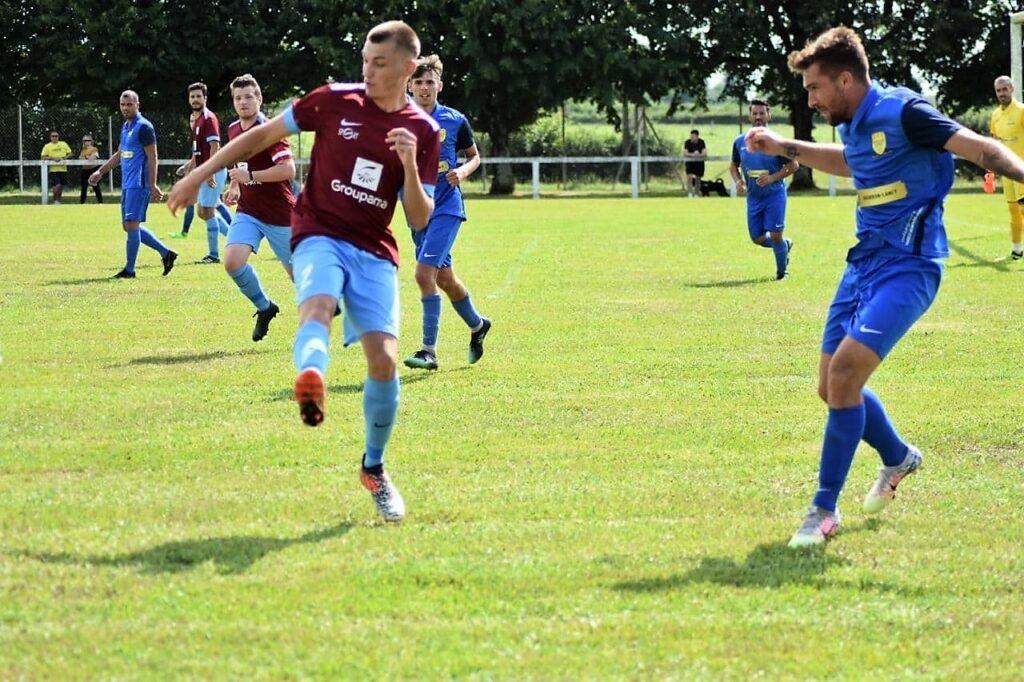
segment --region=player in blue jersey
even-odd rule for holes
[[[898,435],[880,400],[865,383],[905,333],[925,313],[937,294],[948,249],[943,219],[943,202],[953,183],[953,154],[1020,182],[1024,179],[1024,163],[1001,143],[978,135],[939,113],[919,95],[905,88],[887,88],[870,79],[868,60],[859,36],[847,27],[832,28],[789,57],[790,69],[802,75],[810,106],[839,131],[844,146],[785,139],[762,127],[747,132],[746,143],[749,150],[800,160],[803,164],[835,175],[852,177],[859,198],[856,213],[856,244],[847,255],[847,266],[826,318],[820,357],[818,394],[829,405],[819,472],[819,487],[802,525],[789,542],[794,547],[822,544],[839,529],[838,498],[861,439],[876,450],[882,459],[880,474],[864,500],[864,511],[878,513],[892,500],[898,484],[922,465],[921,452]]]
[[[799,166],[798,162],[780,156],[764,154],[748,150],[744,141],[745,135],[741,134],[734,140],[730,170],[739,193],[747,193],[747,219],[749,235],[754,244],[773,250],[776,263],[776,280],[785,279],[788,275],[789,252],[792,246],[792,240],[783,238],[787,197],[785,178],[795,173]],[[771,119],[770,108],[764,100],[752,100],[749,109],[749,120],[753,128],[766,128]]]
[[[397,242],[390,226],[401,190],[406,223],[423,230],[431,217],[440,143],[439,126],[429,115],[407,100],[406,86],[415,69],[421,44],[414,30],[402,21],[387,21],[371,29],[363,46],[363,83],[329,83],[296,100],[283,113],[242,133],[175,186],[167,203],[172,212],[194,202],[200,188],[216,170],[240,162],[302,130],[316,132],[306,183],[291,215],[291,247],[300,325],[292,349],[297,371],[294,393],[302,422],[315,428],[324,420],[327,392],[325,377],[329,361],[330,328],[339,305],[344,307],[344,344],[360,343],[368,368],[362,391],[366,443],[359,477],[385,521],[399,521],[405,514],[404,500],[384,469],[384,453],[396,421],[400,389],[397,371],[399,318]]]
[[[178,254],[168,249],[144,226],[149,202],[162,200],[163,195],[157,184],[157,144],[155,131],[150,121],[141,115],[139,97],[133,90],[126,90],[120,95],[119,107],[125,121],[122,127],[118,151],[89,177],[89,184],[96,186],[107,172],[118,165],[122,167],[122,192],[121,205],[123,229],[126,233],[126,265],[113,278],[125,279],[136,278],[135,267],[140,243],[157,251],[161,256],[164,277],[171,271]]]
[[[478,313],[472,302],[469,291],[454,271],[451,251],[461,226],[466,217],[460,184],[477,170],[481,161],[470,124],[463,114],[438,102],[438,95],[443,88],[441,59],[436,55],[430,55],[417,60],[417,67],[410,80],[409,89],[415,100],[441,126],[441,147],[434,201],[435,207],[426,230],[412,231],[417,263],[414,277],[420,289],[423,315],[422,348],[403,361],[407,367],[431,370],[438,369],[437,342],[442,306],[439,290],[443,290],[454,308],[470,330],[468,362],[474,365],[484,354],[483,342],[491,327],[491,321]],[[460,152],[466,156],[466,162],[458,166],[458,156]]]

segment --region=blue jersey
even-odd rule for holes
[[[138,113],[133,119],[126,120],[122,127],[119,146],[122,183],[124,189],[149,187],[149,169],[148,160],[144,148],[149,145],[156,144],[156,138],[155,131],[151,122]]]
[[[959,124],[940,114],[918,94],[906,88],[890,88],[873,83],[850,122],[837,127],[843,141],[845,161],[851,170],[858,197],[856,216],[856,233],[859,243],[851,250],[850,261],[885,248],[931,258],[948,257],[948,247],[943,220],[943,202],[953,183],[954,167],[952,155],[944,149],[945,142],[960,129]]]
[[[434,197],[435,208],[432,215],[453,215],[465,220],[464,204],[460,188],[450,185],[445,177],[448,171],[458,165],[457,155],[459,151],[465,150],[475,145],[473,133],[467,118],[459,111],[437,103],[431,115],[441,128],[441,144],[437,179]]]
[[[739,166],[747,188],[746,192],[748,199],[757,202],[770,199],[785,198],[786,188],[784,181],[777,181],[762,187],[757,184],[757,178],[766,175],[776,173],[789,163],[789,158],[748,151],[745,144],[745,134],[740,134],[735,140],[733,146],[732,161]]]

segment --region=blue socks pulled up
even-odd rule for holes
[[[865,430],[865,405],[861,404],[852,407],[835,409],[830,407],[826,424],[819,473],[819,486],[812,503],[831,512],[836,510],[838,497],[846,480],[856,450]]]
[[[908,451],[908,444],[900,437],[876,394],[865,386],[862,391],[865,410],[865,424],[863,436],[863,440],[878,451],[885,466],[897,466],[903,463]]]
[[[384,450],[391,435],[399,403],[400,385],[397,375],[389,381],[379,381],[367,376],[364,384],[363,395],[363,406],[366,429],[366,447],[363,465],[367,468],[382,464]]]
[[[300,371],[310,368],[315,368],[324,376],[329,362],[329,328],[319,322],[313,321],[308,321],[299,327],[294,340],[293,349],[293,358],[296,369]]]
[[[269,306],[270,302],[263,289],[257,274],[250,264],[246,263],[241,269],[228,273],[241,291],[256,307],[258,311],[266,310]]]
[[[421,301],[423,313],[423,343],[424,347],[432,348],[436,346],[442,309],[442,297],[440,293],[422,297]]]
[[[470,329],[476,330],[483,321],[474,306],[469,293],[467,290],[467,295],[461,300],[452,302],[453,307]]]

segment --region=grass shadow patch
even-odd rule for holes
[[[82,556],[66,553],[23,554],[43,563],[57,563],[93,566],[138,567],[146,574],[179,573],[187,571],[208,562],[213,562],[218,573],[227,575],[243,573],[255,563],[269,554],[300,544],[315,543],[342,536],[352,528],[353,524],[346,522],[330,527],[309,532],[297,537],[285,538],[250,536],[233,536],[168,542],[146,549],[128,553],[111,555],[90,555]]]
[[[774,278],[764,277],[754,278],[738,280],[730,280],[690,283],[685,285],[690,288],[696,288],[700,289],[709,288],[733,288],[749,286],[769,282],[775,282]]]
[[[250,350],[218,351],[177,355],[164,355],[144,356],[130,360],[124,363],[109,365],[108,368],[118,368],[142,365],[168,365],[185,364],[215,360],[238,356],[250,356],[271,353],[271,349],[248,349]]]

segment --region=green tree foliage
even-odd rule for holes
[[[860,31],[869,54],[872,77],[885,82],[920,88],[916,73],[938,88],[940,106],[949,105],[953,113],[991,101],[991,91],[978,84],[990,82],[993,76],[979,72],[989,66],[986,56],[990,50],[1006,49],[984,47],[999,23],[1006,24],[1007,3],[1002,0],[935,0],[929,3],[897,3],[890,0],[842,0],[832,3],[809,3],[786,0],[742,0],[726,4],[708,5],[709,37],[713,57],[732,78],[730,94],[740,94],[751,89],[790,110],[797,138],[809,140],[813,139],[814,120],[799,78],[788,71],[787,56],[830,27],[845,25]],[[796,187],[814,186],[809,169],[804,169],[793,179]],[[956,87],[946,99],[946,86],[956,83]],[[965,58],[972,67],[965,71]]]

